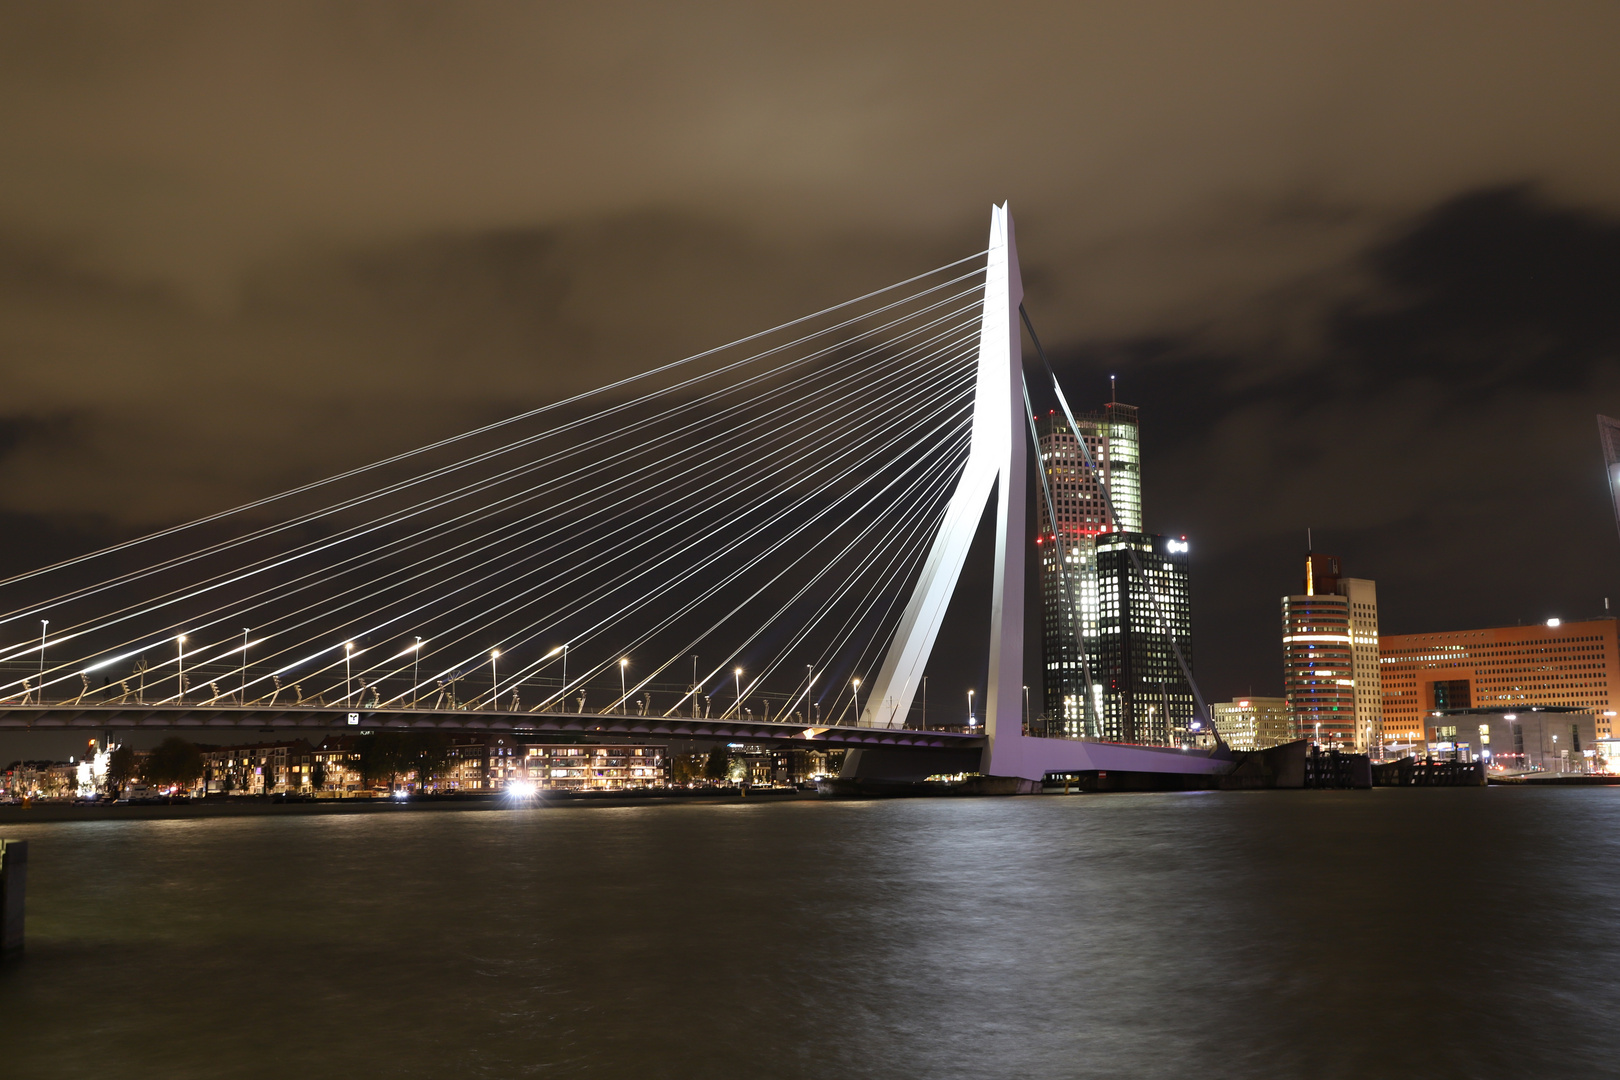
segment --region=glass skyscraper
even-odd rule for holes
[[[1044,714],[1050,734],[1114,738],[1105,717],[1121,710],[1107,700],[1116,693],[1099,672],[1104,656],[1098,651],[1103,599],[1099,569],[1098,538],[1124,533],[1140,536],[1143,526],[1138,412],[1134,406],[1111,402],[1098,411],[1076,416],[1076,424],[1097,469],[1089,469],[1065,417],[1054,412],[1036,421],[1041,463],[1053,507],[1049,514],[1044,493],[1039,495],[1041,588],[1043,603],[1043,650]],[[1104,483],[1112,495],[1113,513],[1103,495]],[[1085,675],[1089,666],[1092,678],[1088,687]],[[1078,641],[1087,643],[1083,657]],[[1084,708],[1088,694],[1093,708]]]
[[[1195,715],[1195,699],[1175,652],[1191,667],[1189,544],[1183,540],[1127,531],[1100,536],[1095,540],[1098,622],[1095,638],[1088,641],[1093,658],[1092,675],[1101,685],[1102,738],[1113,741],[1163,745],[1179,745]],[[1139,573],[1131,557],[1133,550],[1140,565]]]

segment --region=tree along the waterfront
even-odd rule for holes
[[[187,789],[203,776],[205,766],[201,752],[197,746],[178,736],[169,736],[148,755],[141,768],[142,779],[150,785],[165,787],[171,786]]]

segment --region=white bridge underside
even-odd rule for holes
[[[1026,736],[1023,732],[1024,581],[1026,548],[1027,445],[1025,441],[1019,310],[1023,294],[1012,218],[1006,204],[992,209],[970,452],[946,513],[861,716],[860,723],[886,729],[904,725],[988,498],[997,497],[995,562],[989,632],[989,676],[984,708],[986,747],[980,771],[986,775],[1039,780],[1047,774],[1101,770],[1205,774],[1229,771],[1233,762],[1205,751]],[[860,775],[859,753],[851,753],[844,775]]]

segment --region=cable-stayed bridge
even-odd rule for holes
[[[1231,767],[1227,754],[1031,736],[1023,679],[1029,403],[1021,366],[1021,285],[1011,215],[995,207],[987,250],[752,336],[317,482],[0,582],[0,727],[453,728],[809,741],[848,748],[846,776],[975,772],[1034,781],[1049,773],[1099,770],[1216,773]],[[982,721],[927,702],[927,668],[974,539],[988,513],[994,532]]]

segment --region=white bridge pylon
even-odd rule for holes
[[[1024,580],[1027,547],[1026,512],[1027,466],[1019,310],[1023,295],[1013,220],[1007,203],[992,209],[969,455],[861,717],[860,723],[878,727],[903,727],[990,494],[997,496],[995,559],[989,628],[989,670],[984,712],[987,743],[980,769],[983,774],[1039,781],[1048,773],[1105,770],[1189,773],[1224,772],[1228,763],[1178,749],[1026,736],[1023,730]]]
[[[1011,214],[1007,204],[992,209],[969,455],[862,715],[863,726],[903,727],[989,497],[997,495],[995,565],[990,622],[990,666],[985,705],[985,729],[993,749],[999,735],[1021,733],[1024,601],[1026,446],[1022,436],[1021,349],[1018,309],[1023,294]]]

